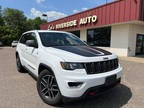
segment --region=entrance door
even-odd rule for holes
[[[137,55],[142,54],[144,54],[144,35],[140,34],[137,35],[136,49],[136,53]]]

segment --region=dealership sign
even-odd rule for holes
[[[59,24],[56,25],[56,29],[66,28],[70,27],[77,26],[77,20],[72,20],[74,21],[71,21]]]
[[[83,25],[89,23],[93,22],[91,23],[93,23],[97,21],[97,17],[98,16],[95,15],[91,16],[83,18],[80,19],[80,23],[78,24]]]
[[[85,25],[91,23],[95,23],[97,21],[97,17],[98,16],[95,15],[91,16],[80,18],[79,22],[78,20],[74,20],[62,23],[58,24],[56,24],[55,28],[54,25],[50,25],[49,24],[48,29],[53,30],[56,28],[57,29],[61,29],[65,28],[74,27],[78,25]]]

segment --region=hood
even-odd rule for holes
[[[99,48],[88,46],[53,46],[55,47],[50,47],[46,48],[46,50],[47,52],[59,57],[67,61],[72,60],[72,61],[75,60],[85,59],[91,57],[95,57],[102,56],[111,55],[113,54],[109,52]]]

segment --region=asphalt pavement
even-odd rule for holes
[[[5,48],[0,47],[0,108],[56,108],[53,106],[51,106],[44,103],[40,98],[37,92],[36,85],[36,81],[27,73],[20,73],[16,70],[15,49],[16,48],[4,47]],[[130,60],[121,59],[120,61],[122,66],[124,67],[121,85],[113,89],[109,92],[99,96],[92,99],[87,99],[70,103],[66,103],[55,107],[60,108],[144,108],[144,63],[140,62],[137,62]],[[144,61],[144,58],[141,58],[141,61]]]

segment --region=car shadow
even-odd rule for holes
[[[111,90],[108,92],[104,94],[98,96],[94,98],[82,100],[69,103],[67,103],[63,104],[60,108],[119,108],[124,105],[127,104],[130,99],[131,99],[132,95],[131,89],[127,86],[122,84],[120,85],[118,86],[120,87],[116,87]]]
[[[33,80],[37,81],[37,77],[31,72],[25,69],[24,69],[22,73],[25,74],[26,74],[30,75]]]

